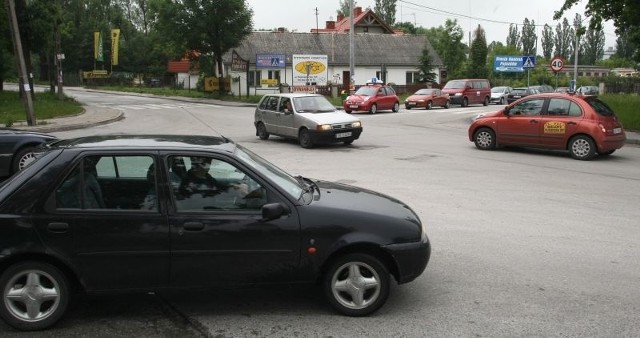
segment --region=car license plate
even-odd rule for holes
[[[622,128],[614,128],[613,131],[614,134],[618,134],[622,133]]]
[[[515,98],[521,98],[521,96],[517,95],[512,96]]]
[[[342,133],[336,133],[335,136],[337,138],[343,138],[352,136],[352,132],[344,132]]]
[[[413,105],[411,106],[418,104],[415,102],[409,102],[408,105]]]
[[[357,109],[358,107],[358,105],[350,105],[350,108]]]

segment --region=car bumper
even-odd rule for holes
[[[461,96],[449,96],[450,103],[453,104],[462,104],[464,96],[460,95]]]
[[[602,152],[619,149],[622,148],[626,141],[626,137],[625,133],[619,134],[621,135],[608,136],[600,140],[596,140],[598,150]]]
[[[430,258],[431,250],[430,240],[425,236],[423,240],[419,242],[387,245],[382,248],[390,253],[395,261],[398,268],[398,284],[401,284],[413,281],[415,279],[423,273]]]
[[[350,142],[354,140],[358,139],[363,129],[361,128],[353,128],[351,129],[346,129],[334,130],[327,132],[311,132],[311,136],[312,142],[318,144],[322,144],[344,142]],[[344,135],[348,133],[350,135]]]
[[[414,108],[421,108],[426,107],[427,103],[428,102],[410,101],[409,102],[405,102],[405,108],[409,109]]]
[[[371,107],[371,104],[365,103],[346,103],[342,106],[345,110],[346,111],[369,111]]]

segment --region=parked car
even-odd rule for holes
[[[360,120],[338,109],[321,94],[286,93],[284,94],[270,94],[263,96],[256,108],[254,116],[254,125],[256,129],[256,136],[264,140],[268,139],[271,134],[287,138],[297,139],[302,148],[310,148],[317,144],[339,143],[350,144],[359,137],[363,129]]]
[[[449,80],[442,89],[443,93],[448,94],[450,98],[450,102],[454,104],[460,104],[463,108],[471,104],[482,104],[486,107],[489,103],[491,95],[491,88],[488,79],[459,79],[457,80]]]
[[[530,86],[530,88],[534,89],[539,93],[548,93],[555,92],[555,91],[553,87],[549,85],[544,84],[542,85],[538,85]]]
[[[555,90],[555,92],[560,93],[569,93],[570,89],[569,87],[557,87]]]
[[[537,94],[539,92],[535,89],[530,87],[520,87],[516,88],[513,88],[511,92],[511,93],[508,94],[507,99],[507,103],[510,104],[520,99],[529,95]]]
[[[24,131],[8,128],[0,128],[0,177],[6,177],[11,175],[22,169],[34,160],[34,150],[40,145],[55,140],[55,136],[36,132]]]
[[[428,110],[434,106],[440,106],[445,108],[449,108],[449,96],[442,93],[441,89],[432,89],[420,89],[410,96],[405,100],[405,108],[409,110],[413,108],[424,108]]]
[[[355,111],[366,111],[374,114],[381,110],[391,110],[394,112],[399,112],[400,99],[396,94],[394,89],[390,86],[372,83],[358,88],[354,94],[349,96],[344,100],[343,105],[344,110],[348,113],[351,113]]]
[[[10,325],[20,330],[39,330],[52,326],[63,316],[75,289],[89,293],[149,291],[279,283],[318,283],[331,306],[340,313],[351,316],[365,316],[377,310],[387,301],[392,277],[400,284],[410,282],[422,274],[429,260],[431,245],[419,216],[407,204],[383,194],[349,185],[290,175],[243,147],[223,137],[167,135],[106,135],[63,140],[49,144],[36,161],[0,186],[0,288],[3,300],[0,304],[0,317]]]
[[[512,88],[507,86],[497,86],[499,87],[494,87],[491,89],[491,93],[490,102],[502,105],[506,103],[507,101],[508,94],[512,91]]]
[[[598,95],[599,93],[599,88],[596,86],[582,86],[578,88],[576,92],[579,95]]]
[[[609,155],[624,145],[626,136],[622,125],[611,108],[594,96],[577,96],[560,93],[544,93],[528,96],[497,112],[480,116],[472,123],[468,130],[468,136],[470,141],[474,142],[477,148],[483,150],[489,150],[501,146],[516,146],[552,149],[567,150],[573,158],[580,160],[588,160],[597,155]]]

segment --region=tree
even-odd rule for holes
[[[165,32],[169,34],[177,44],[183,43],[185,50],[197,50],[203,55],[211,55],[217,62],[217,76],[221,78],[223,74],[223,55],[230,50],[240,45],[242,39],[251,33],[253,12],[246,4],[244,0],[171,0],[171,4],[165,7],[160,19],[168,22],[165,26]],[[225,91],[224,81],[220,81],[220,91],[222,95]],[[173,33],[167,32],[166,28],[173,29]]]
[[[604,50],[605,38],[602,28],[599,29],[595,28],[588,28],[584,37],[583,47],[584,49],[584,56],[582,63],[587,64],[593,65],[597,61],[601,60],[604,54]]]
[[[590,28],[600,28],[603,21],[612,20],[616,28],[616,32],[619,36],[624,31],[628,30],[630,34],[630,39],[636,46],[634,57],[640,63],[640,49],[637,47],[640,46],[640,1],[636,0],[587,0],[585,15],[587,17],[591,17]],[[562,17],[563,13],[582,0],[565,0],[563,5],[554,15],[554,19],[558,19]]]
[[[576,47],[577,49],[578,61],[583,60],[584,54],[584,44],[581,37],[585,34],[585,29],[582,25],[583,20],[580,14],[576,13],[573,22],[574,30],[575,34],[573,38],[574,52],[571,57],[571,63],[575,63]]]
[[[632,33],[631,34],[631,29],[627,28],[625,29],[619,30],[619,34],[616,40],[616,56],[620,58],[627,59],[631,59],[633,56],[635,51],[638,49],[639,45],[633,41],[632,41],[631,37]]]
[[[509,28],[509,32],[507,37],[506,44],[507,46],[511,46],[515,48],[516,50],[520,50],[521,48],[521,40],[517,25],[510,24]]]
[[[341,14],[345,17],[351,16],[350,15],[350,0],[340,0],[339,3],[339,9],[337,10],[337,14]]]
[[[436,76],[437,74],[432,71],[434,67],[432,61],[432,57],[429,53],[429,51],[426,47],[422,50],[422,54],[420,58],[420,63],[418,67],[419,75],[419,82],[426,83],[432,83],[436,82]]]
[[[395,24],[396,6],[397,0],[375,0],[374,12],[382,18],[387,24],[391,26]]]
[[[522,30],[521,41],[523,53],[525,55],[536,55],[537,53],[536,48],[537,36],[535,32],[535,21],[533,20],[529,21],[529,19],[525,18],[523,23]]]
[[[458,25],[457,20],[447,19],[444,26],[440,26],[436,28],[430,28],[426,33],[427,37],[436,51],[443,61],[448,73],[448,77],[454,78],[457,77],[464,76],[463,64],[466,58],[467,46],[461,42],[464,36],[462,28]]]
[[[12,66],[15,62],[10,51],[12,50],[12,45],[9,27],[8,17],[6,11],[6,7],[4,4],[0,6],[0,91],[4,90],[3,89],[3,84],[10,71],[14,70]]]
[[[574,31],[570,25],[568,19],[564,18],[561,25],[559,22],[556,28],[556,33],[554,41],[555,47],[555,55],[560,56],[567,60],[571,57],[573,51],[573,47],[572,43],[574,35]]]
[[[554,41],[554,35],[553,30],[550,25],[546,24],[545,24],[542,32],[542,36],[541,40],[543,55],[546,59],[551,59],[553,53]]]
[[[474,33],[474,38],[471,45],[469,60],[469,68],[467,72],[469,78],[488,78],[487,61],[488,49],[486,41],[486,37],[484,29],[479,25],[478,26]]]

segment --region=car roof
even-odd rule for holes
[[[527,99],[536,98],[564,98],[571,97],[575,99],[581,100],[585,101],[586,97],[595,97],[595,95],[585,96],[575,95],[566,93],[556,92],[547,92],[545,93],[539,93],[526,96]]]
[[[60,140],[49,145],[49,148],[56,149],[69,149],[73,148],[92,149],[130,149],[181,150],[215,150],[227,152],[231,152],[235,151],[236,145],[230,140],[224,137],[201,135],[137,135],[115,134],[113,135],[105,135],[91,136]]]

